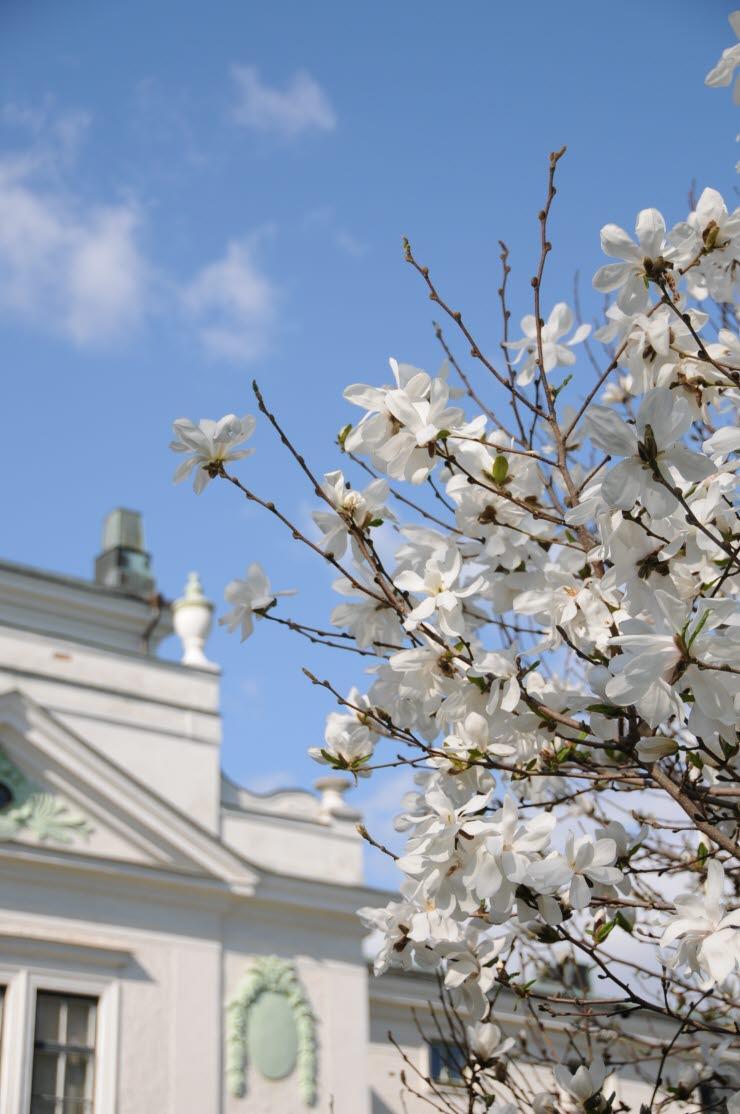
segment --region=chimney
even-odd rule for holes
[[[104,522],[102,537],[102,551],[95,561],[95,581],[104,587],[116,589],[148,600],[155,594],[155,580],[152,574],[150,554],[145,550],[141,516],[139,512],[118,507],[108,514]]]

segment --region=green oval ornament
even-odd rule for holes
[[[247,1022],[247,1046],[249,1059],[264,1077],[271,1080],[280,1080],[290,1075],[295,1068],[298,1048],[298,1036],[292,1008],[287,998],[282,994],[268,990],[262,992],[249,1010]]]

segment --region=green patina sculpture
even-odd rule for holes
[[[297,1069],[300,1094],[307,1107],[313,1105],[316,1099],[316,1079],[317,1057],[316,1023],[303,989],[290,962],[275,956],[257,958],[242,980],[227,1008],[226,1059],[227,1084],[231,1094],[240,1097],[246,1093],[246,1066],[249,1059],[267,1079],[283,1079]]]
[[[0,750],[0,786],[5,788],[2,798],[8,798],[0,807],[0,840],[10,840],[24,830],[36,835],[40,840],[69,844],[74,838],[90,835],[92,828],[88,821],[80,814],[54,796],[39,789]]]

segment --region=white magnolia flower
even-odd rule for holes
[[[510,934],[494,939],[469,926],[463,938],[463,946],[455,945],[445,950],[446,971],[444,981],[446,988],[454,990],[464,1006],[477,1021],[487,1013],[490,1002],[487,997],[496,980],[495,961],[510,941]]]
[[[241,626],[241,642],[250,636],[253,630],[253,617],[265,611],[275,603],[277,597],[295,595],[295,589],[278,591],[272,590],[266,574],[258,563],[254,562],[248,566],[244,580],[236,579],[229,582],[224,593],[226,601],[232,605],[232,610],[219,620],[220,624],[225,625],[230,633]]]
[[[633,427],[627,424],[610,407],[592,405],[585,422],[591,441],[611,455],[625,458],[607,472],[601,483],[601,496],[610,506],[628,510],[639,500],[652,516],[660,518],[671,514],[677,507],[677,499],[656,476],[657,472],[671,486],[700,480],[714,473],[714,466],[710,460],[686,448],[680,441],[693,421],[689,405],[683,397],[677,399],[674,392],[664,388],[656,388],[644,396]]]
[[[471,879],[471,884],[480,898],[487,899],[498,893],[504,886],[507,890],[506,899],[513,895],[516,885],[524,882],[531,863],[546,850],[556,822],[554,813],[541,812],[528,820],[520,820],[516,803],[508,793],[502,808],[481,826],[484,833],[492,829],[493,833],[485,839],[477,854]],[[474,824],[470,830],[474,834],[477,828]]]
[[[648,763],[656,762],[670,754],[675,754],[678,748],[676,740],[662,735],[654,735],[641,738],[636,745],[638,758],[642,761]]]
[[[506,712],[511,712],[518,706],[521,692],[518,676],[521,667],[515,655],[509,652],[489,651],[476,656],[474,663],[474,671],[483,675],[490,686],[486,706],[487,713],[493,713],[499,708]]]
[[[572,366],[576,361],[576,357],[572,350],[572,346],[585,340],[591,332],[591,326],[587,324],[580,324],[569,341],[561,340],[573,328],[574,320],[570,307],[565,303],[556,303],[541,330],[541,338],[544,369],[547,374],[557,366]],[[538,356],[536,318],[532,315],[527,315],[521,319],[521,325],[524,335],[520,340],[507,342],[507,347],[519,353],[514,362],[518,363],[525,355],[527,359],[517,377],[517,383],[524,386],[531,382],[536,373]]]
[[[357,647],[363,649],[368,648],[378,643],[390,646],[397,644],[399,637],[399,624],[397,612],[389,606],[385,606],[376,599],[372,598],[346,578],[342,577],[334,581],[332,586],[335,592],[354,602],[339,603],[332,612],[330,619],[332,625],[351,634]]]
[[[357,776],[368,777],[370,772],[363,768],[372,756],[378,733],[373,726],[373,721],[354,711],[348,713],[340,712],[331,712],[327,717],[324,736],[325,746],[309,748],[309,755],[320,764],[330,765],[334,768],[348,769]],[[347,700],[355,706],[367,705],[368,701],[362,697],[356,689],[352,689]]]
[[[650,611],[640,618],[628,619],[620,623],[620,634],[611,639],[611,644],[620,646],[623,652],[610,661],[611,679],[606,683],[605,694],[610,701],[622,707],[634,704],[651,727],[656,727],[672,713],[681,714],[681,701],[672,682],[674,670],[682,661],[681,688],[690,688],[696,703],[705,714],[731,724],[735,722],[733,693],[726,686],[733,683],[730,676],[716,670],[701,668],[701,663],[714,664],[733,659],[739,650],[731,632],[718,633],[717,628],[727,622],[738,625],[737,607],[728,601],[701,601],[696,613],[692,613],[690,605],[659,589],[649,594]],[[693,663],[687,665],[689,652]]]
[[[463,566],[462,558],[457,547],[452,545],[429,559],[424,577],[408,569],[395,577],[395,585],[403,591],[425,594],[426,598],[409,612],[404,624],[407,630],[414,630],[423,622],[436,614],[440,627],[445,634],[458,636],[465,633],[465,622],[461,601],[479,591],[483,587],[484,579],[480,576],[465,587],[455,587]]]
[[[740,64],[740,43],[736,43],[724,49],[719,61],[705,77],[705,85],[712,87],[728,86],[732,83],[736,67]],[[728,18],[733,31],[740,40],[740,10],[731,12]],[[734,99],[736,104],[740,102],[740,83],[736,82],[734,88]]]
[[[187,418],[178,419],[172,424],[175,438],[169,446],[175,452],[189,454],[176,469],[173,479],[175,483],[182,481],[195,469],[194,490],[199,495],[212,479],[211,466],[219,465],[248,457],[255,451],[251,448],[236,451],[236,447],[251,437],[256,426],[256,419],[250,415],[239,418],[230,413],[219,420],[201,419],[197,426]]]
[[[442,699],[455,690],[456,660],[442,654],[437,644],[397,652],[391,656],[388,663],[391,676],[399,698],[403,701],[409,701],[430,715],[437,711]]]
[[[467,1042],[472,1052],[481,1062],[488,1063],[495,1059],[499,1059],[512,1049],[515,1043],[512,1038],[503,1039],[503,1035],[499,1026],[491,1022],[479,1022],[475,1024],[466,1026]]]
[[[365,532],[372,526],[378,526],[386,519],[396,517],[384,506],[388,493],[388,483],[381,479],[374,480],[362,491],[353,490],[347,483],[341,469],[325,474],[322,491],[336,511],[318,510],[311,515],[323,534],[321,545],[325,552],[338,559],[345,553],[351,524]]]
[[[412,822],[415,828],[414,848],[423,847],[425,841],[441,836],[454,842],[460,831],[465,830],[466,834],[478,829],[470,827],[477,824],[476,818],[487,805],[490,798],[490,791],[465,797],[460,802],[449,794],[454,793],[454,786],[449,786],[449,792],[435,781],[417,801],[418,809],[413,815],[407,815],[404,819]],[[406,863],[410,856],[406,856],[398,862],[401,869],[407,869]],[[416,873],[416,867],[409,873]]]
[[[349,402],[366,410],[366,414],[357,425],[349,431],[344,441],[344,447],[348,452],[368,454],[372,457],[377,449],[382,447],[395,430],[396,420],[388,408],[387,399],[394,388],[390,386],[376,387],[365,384],[352,384],[345,389],[344,396]],[[421,400],[428,398],[432,380],[429,374],[409,364],[401,363],[391,357],[389,362],[395,382],[395,389],[404,391],[410,399]]]
[[[598,590],[598,584],[590,578],[584,582],[576,573],[581,560],[576,550],[557,553],[557,561],[549,561],[538,573],[539,586],[528,588],[515,596],[512,602],[512,609],[521,615],[533,615],[549,633],[539,645],[545,648],[555,645],[561,640],[556,627],[565,627],[568,632],[597,646],[606,645],[612,620],[609,610]],[[517,573],[508,579],[517,583],[532,584],[532,573]]]
[[[583,1064],[573,1073],[564,1065],[558,1065],[554,1070],[555,1081],[561,1089],[583,1105],[593,1096],[600,1092],[607,1077],[607,1071],[602,1057],[595,1057],[589,1066]]]
[[[544,859],[530,864],[526,869],[525,882],[542,895],[549,895],[569,886],[567,899],[571,909],[584,909],[590,904],[591,890],[588,884],[611,886],[618,885],[623,879],[621,871],[613,865],[617,857],[617,844],[613,838],[596,838],[589,834],[576,837],[571,833],[567,837],[564,856],[554,851]]]
[[[740,427],[725,426],[717,430],[703,442],[703,449],[709,455],[723,458],[734,452],[740,452]]]
[[[573,910],[589,906],[591,893],[587,880],[595,884],[610,886],[622,881],[621,871],[613,865],[617,856],[617,845],[613,838],[594,838],[588,834],[577,838],[571,834],[566,841],[565,857],[572,875],[569,890],[568,901]]]
[[[462,723],[457,725],[455,732],[445,737],[445,750],[453,753],[458,757],[464,758],[474,753],[503,757],[511,756],[517,749],[509,743],[494,741],[491,737],[491,729],[488,720],[482,715],[474,711],[468,714]]]
[[[345,436],[344,445],[347,452],[367,453],[375,465],[394,478],[420,484],[427,478],[435,463],[433,445],[440,433],[462,426],[464,419],[463,411],[447,404],[452,393],[445,379],[446,369],[436,379],[412,366],[391,359],[390,364],[397,387],[375,387],[356,383],[345,390],[344,398],[367,411],[366,416]]]
[[[442,378],[432,379],[429,398],[420,399],[400,390],[389,392],[386,399],[386,405],[396,424],[396,431],[376,452],[376,456],[390,476],[396,479],[404,479],[414,484],[422,483],[432,470],[435,462],[434,446],[441,434],[461,427],[464,423],[464,416],[461,409],[449,406],[449,386]]]
[[[686,967],[712,982],[720,983],[740,966],[740,907],[728,912],[724,892],[725,877],[723,867],[715,858],[707,863],[707,876],[703,891],[685,894],[675,900],[676,915],[665,928],[661,942],[662,947],[680,941],[672,963],[679,968]]]
[[[735,239],[740,233],[740,213],[737,208],[730,214],[721,193],[707,186],[703,191],[698,200],[694,211],[689,215],[687,223],[696,231],[700,243],[705,249],[714,250]]]
[[[624,261],[601,267],[593,277],[593,286],[604,294],[618,289],[617,306],[626,314],[631,315],[643,311],[648,303],[648,288],[650,279],[659,274],[669,248],[666,242],[666,226],[662,215],[657,209],[644,209],[638,215],[635,228],[638,241],[637,245],[624,230],[615,224],[606,224],[601,231],[601,247],[605,254]]]
[[[412,902],[404,901],[390,901],[387,906],[381,908],[363,907],[357,911],[358,918],[368,927],[380,931],[383,935],[383,943],[374,958],[374,973],[378,975],[383,973],[391,964],[403,958],[403,953],[410,943],[409,935],[414,917],[417,911]]]
[[[694,211],[689,214],[686,222],[676,226],[670,236],[681,265],[685,267],[687,288],[692,297],[702,300],[708,297],[720,302],[733,301],[736,286],[737,246],[740,229],[740,214],[737,209],[730,213],[720,193],[713,188],[705,188],[698,200]]]

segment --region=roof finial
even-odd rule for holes
[[[321,794],[320,803],[320,816],[325,822],[329,822],[332,818],[358,820],[362,814],[344,801],[344,795],[354,784],[350,778],[328,776],[319,779],[314,783],[316,790]]]
[[[188,577],[183,596],[174,602],[172,606],[174,628],[183,646],[182,663],[192,667],[214,670],[219,668],[205,657],[204,648],[212,626],[214,604],[205,597],[199,575],[195,572],[190,572]]]

